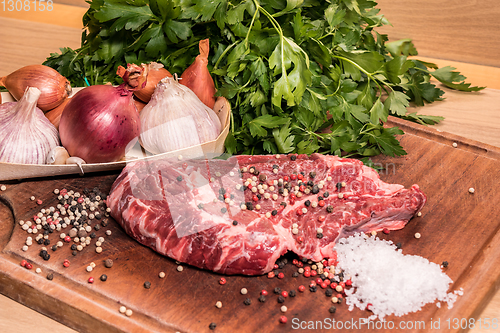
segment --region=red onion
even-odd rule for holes
[[[137,141],[140,133],[140,121],[139,114],[133,100],[133,91],[144,86],[147,73],[147,66],[140,67],[130,64],[124,76],[125,83],[117,87],[106,85],[99,85],[87,87],[76,93],[67,104],[61,116],[59,127],[60,136],[62,145],[66,148],[70,155],[82,158],[87,163],[101,163],[117,161],[123,158],[128,151],[132,148]],[[133,81],[134,85],[129,84]]]

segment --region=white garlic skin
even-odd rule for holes
[[[36,105],[41,93],[39,89],[34,87],[28,87],[23,96],[18,102],[3,103],[0,107],[0,162],[27,164],[45,164],[48,152],[60,144],[58,132],[56,128],[45,116],[43,112]]]
[[[221,129],[221,123],[215,112],[204,104],[196,95],[193,91],[177,82],[174,78],[166,77],[158,83],[150,101],[140,113],[141,125],[141,133],[139,139],[141,146],[153,154],[158,154],[177,150],[202,144],[216,139],[220,133]]]

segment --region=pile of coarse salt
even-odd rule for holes
[[[364,311],[369,303],[373,314],[369,319],[373,320],[378,318],[382,320],[386,315],[393,315],[399,316],[418,311],[427,303],[432,303],[437,300],[448,304],[448,308],[452,308],[457,296],[463,294],[462,290],[448,293],[449,286],[454,282],[441,270],[440,265],[433,263],[422,257],[413,255],[405,255],[390,241],[382,240],[375,236],[369,237],[365,235],[357,234],[341,240],[335,247],[337,252],[338,266],[344,270],[344,275],[348,275],[353,283],[353,288],[346,290],[346,303],[351,311],[355,306]],[[439,301],[436,305],[440,307]]]

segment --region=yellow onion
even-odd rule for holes
[[[4,77],[0,77],[0,86],[4,86],[16,100],[19,100],[23,95],[27,87],[36,87],[42,92],[37,103],[37,107],[46,112],[59,106],[71,93],[72,89],[69,81],[55,70],[45,65],[30,65],[21,68]]]
[[[164,68],[163,64],[154,62],[149,63],[149,71],[146,86],[142,89],[134,91],[134,95],[140,100],[145,103],[149,102],[158,82],[162,79],[166,77],[172,77],[172,74],[168,70]]]

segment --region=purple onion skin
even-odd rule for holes
[[[103,163],[117,161],[124,157],[126,153],[136,142],[140,133],[140,117],[132,97],[133,93],[121,86],[117,87],[106,85],[96,85],[84,88],[75,94],[67,104],[61,116],[59,130],[62,145],[67,149],[70,156],[76,156],[81,158],[87,163]]]

